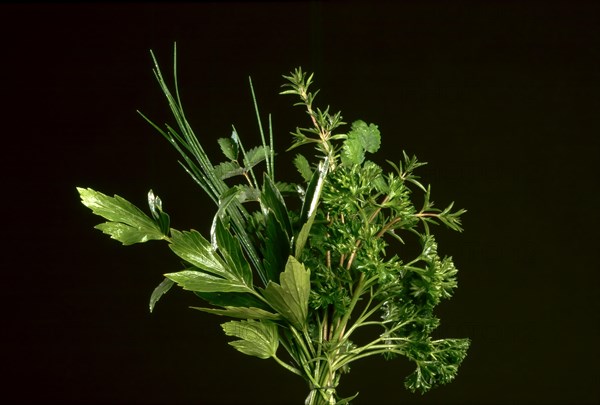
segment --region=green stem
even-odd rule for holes
[[[316,372],[311,386],[311,390],[305,402],[305,405],[335,405],[337,396],[336,392],[336,388],[339,382],[339,374],[335,372],[332,366],[331,358],[327,357],[319,360],[319,365],[314,369],[319,371]]]
[[[354,290],[352,300],[346,312],[341,320],[339,325],[336,329],[337,338],[338,342],[342,340],[346,326],[351,315],[363,291],[363,285],[365,277],[365,273],[361,273],[355,289]]]
[[[300,376],[303,376],[303,373],[298,369],[286,363],[274,355],[273,357],[276,362],[289,371]]]

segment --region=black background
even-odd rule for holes
[[[175,228],[206,232],[215,207],[178,165],[176,152],[135,112],[139,109],[158,123],[172,122],[163,96],[153,77],[149,49],[154,50],[165,73],[171,75],[173,42],[177,42],[180,86],[188,117],[212,157],[217,156],[216,138],[229,136],[233,123],[248,146],[259,142],[248,84],[251,75],[264,119],[272,112],[281,174],[294,182],[288,133],[307,119],[291,97],[278,95],[283,75],[298,66],[315,73],[318,103],[342,111],[347,122],[359,119],[379,124],[384,144],[375,161],[398,160],[402,149],[430,163],[420,171],[424,181],[432,184],[434,200],[441,206],[453,201],[467,209],[462,235],[439,228],[440,252],[452,255],[460,271],[456,296],[439,307],[441,337],[472,337],[472,346],[455,382],[422,395],[408,393],[401,384],[412,365],[403,361],[363,360],[342,379],[341,394],[360,392],[355,404],[578,404],[599,402],[598,213],[597,181],[600,47],[600,3],[579,1],[383,2],[352,2],[3,4],[0,9],[2,104],[2,358],[2,403],[272,404],[301,403],[308,391],[301,380],[270,361],[243,356],[227,345],[218,324],[224,320],[186,308],[199,303],[190,293],[173,289],[149,315],[147,298],[166,272],[179,269],[178,262],[162,243],[124,247],[92,228],[101,220],[79,203],[76,185],[120,195],[143,207],[150,187],[161,197]]]

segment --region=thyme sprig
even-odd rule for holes
[[[453,202],[442,210],[433,206],[430,185],[424,185],[415,172],[423,163],[403,152],[399,163],[388,162],[389,172],[366,157],[380,149],[381,133],[376,125],[355,119],[347,132],[339,132],[344,123],[340,112],[332,113],[315,105],[317,92],[310,92],[314,74],[307,75],[299,67],[285,77],[282,94],[296,96],[309,117],[308,126],[296,128],[289,151],[312,143],[316,151],[313,162],[298,152],[294,160],[301,182],[276,182],[272,125],[269,117],[268,144],[251,81],[250,85],[262,143],[247,150],[234,127],[230,137],[217,139],[225,160],[214,165],[186,119],[179,94],[174,56],[174,93],[163,76],[153,53],[154,72],[177,124],[163,128],[142,115],[180,154],[182,167],[216,204],[210,235],[205,237],[195,230],[181,231],[172,228],[161,199],[150,190],[148,197],[150,216],[120,196],[109,196],[89,188],[77,188],[83,204],[108,221],[95,227],[125,245],[162,239],[186,265],[180,271],[164,273],[165,278],[150,296],[150,311],[173,284],[195,293],[205,304],[193,309],[233,319],[222,324],[224,334],[236,339],[228,343],[242,353],[264,359],[272,358],[283,368],[304,378],[310,389],[305,404],[347,404],[353,397],[341,399],[337,390],[342,374],[349,372],[352,362],[377,354],[389,359],[402,355],[415,362],[415,371],[404,380],[408,390],[422,392],[453,380],[469,346],[469,339],[432,339],[431,334],[439,324],[433,309],[444,299],[450,298],[456,286],[457,271],[451,257],[441,257],[430,225],[443,224],[452,231],[462,231],[460,218],[466,210],[453,210]],[[407,238],[415,238],[420,247],[416,256],[404,245]],[[418,210],[413,203],[413,193],[423,193],[423,205]],[[300,198],[300,210],[287,208],[291,198]],[[371,331],[367,340],[358,338],[358,330]]]

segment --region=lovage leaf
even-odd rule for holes
[[[263,291],[263,295],[274,309],[291,323],[295,327],[299,329],[304,329],[306,325],[308,310],[308,300],[310,292],[310,271],[304,267],[305,266],[292,256],[289,256],[285,269],[280,276],[280,285],[271,281]]]
[[[196,307],[191,308],[204,312],[225,316],[236,318],[247,319],[261,319],[276,320],[281,319],[279,315],[267,311],[260,308],[252,307],[244,307],[226,306],[225,309],[204,308]]]
[[[155,306],[159,299],[170,290],[174,283],[173,281],[168,278],[166,278],[154,289],[150,299],[149,308],[150,312],[152,313]]]
[[[248,320],[246,321],[231,321],[221,325],[226,335],[240,338],[240,340],[229,342],[229,344],[241,352],[245,354],[258,357],[262,359],[266,359],[275,356],[278,346],[279,340],[277,330],[277,326],[271,322],[265,321],[260,321]]]
[[[253,293],[246,292],[242,293],[230,292],[201,292],[195,291],[195,295],[212,305],[223,307],[244,307],[248,308],[253,307],[260,308],[266,310],[271,309]]]
[[[208,241],[198,232],[194,230],[181,232],[176,230],[172,230],[172,234],[170,248],[176,255],[193,265],[201,269],[226,278],[231,277],[231,273],[226,267],[226,265],[216,252]]]
[[[151,189],[148,194],[148,204],[151,211],[152,216],[162,233],[166,235],[169,233],[170,225],[170,218],[168,214],[163,211],[162,206],[162,202],[161,200]]]
[[[266,210],[271,210],[281,225],[289,238],[292,236],[292,229],[288,211],[287,210],[284,200],[277,188],[269,176],[265,172],[264,176],[263,189],[260,198],[261,203]]]
[[[216,229],[216,238],[218,247],[221,254],[224,258],[229,268],[235,275],[237,279],[243,280],[245,285],[252,286],[252,271],[249,264],[244,256],[242,249],[238,240],[232,236],[229,230],[225,228],[221,220],[217,220]]]
[[[176,283],[185,290],[197,292],[249,292],[250,288],[245,283],[238,280],[227,279],[211,275],[195,269],[189,269],[177,272],[164,274],[166,277]]]
[[[273,280],[277,280],[279,274],[284,270],[290,251],[290,239],[271,210],[264,218],[265,222],[265,227],[261,249],[264,264],[265,272],[269,281]]]
[[[294,256],[298,259],[307,241],[316,215],[316,211],[314,211],[307,221],[303,225],[297,236],[295,241],[295,245]]]
[[[80,195],[82,203],[87,207],[91,209],[93,213],[102,217],[110,221],[97,225],[95,228],[100,230],[114,239],[119,241],[125,245],[146,242],[150,240],[157,240],[164,239],[165,235],[161,230],[159,225],[133,204],[117,195],[111,197],[90,188],[78,188],[77,189]]]

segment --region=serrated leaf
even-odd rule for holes
[[[296,258],[300,258],[300,255],[308,239],[316,214],[316,209],[308,219],[306,223],[304,223],[295,240],[295,246],[294,255]]]
[[[288,236],[288,238],[292,236],[292,229],[288,211],[287,210],[284,200],[277,188],[268,175],[264,172],[263,181],[263,188],[260,199],[261,204],[265,210],[271,210],[281,225]]]
[[[246,284],[238,280],[221,278],[198,270],[185,270],[178,272],[165,274],[165,276],[176,283],[185,290],[197,292],[247,292],[251,289]]]
[[[211,243],[214,250],[218,248],[216,237],[216,228],[218,220],[226,217],[226,213],[231,204],[237,202],[243,203],[249,201],[258,201],[260,196],[260,191],[252,187],[237,185],[228,189],[219,196],[218,207],[217,211],[214,216],[212,221],[210,233],[211,237]]]
[[[243,280],[245,285],[252,288],[252,271],[243,253],[242,249],[238,240],[232,236],[229,230],[225,228],[221,220],[217,220],[216,231],[216,238],[219,251],[226,262],[230,271],[235,273],[236,279]]]
[[[246,321],[231,321],[221,325],[226,335],[237,337],[241,339],[229,343],[232,347],[245,354],[265,359],[275,356],[278,346],[279,340],[276,325],[267,321],[259,321],[250,320]]]
[[[174,284],[174,281],[170,280],[169,278],[165,278],[152,292],[149,304],[149,310],[151,314],[156,304],[162,296],[168,292]]]
[[[146,242],[150,240],[158,240],[166,238],[158,224],[137,207],[128,201],[117,195],[110,197],[102,193],[89,188],[86,189],[77,187],[77,191],[80,193],[81,202],[87,207],[91,209],[93,213],[110,221],[96,226],[95,228],[100,230],[106,234],[126,245]]]
[[[280,285],[271,281],[263,291],[263,295],[272,307],[295,327],[303,330],[306,326],[308,311],[308,301],[310,290],[310,271],[304,267],[305,266],[292,256],[289,256],[284,272],[280,276]]]
[[[251,186],[245,185],[237,185],[236,187],[239,191],[237,195],[236,195],[238,202],[243,203],[250,201],[259,202],[260,198],[261,191]]]
[[[344,141],[340,157],[343,164],[349,166],[355,164],[359,164],[363,162],[365,157],[365,152],[363,147],[358,139],[350,138]]]
[[[380,148],[381,138],[380,132],[377,125],[373,124],[368,124],[362,120],[358,120],[353,122],[351,130],[348,134],[348,139],[357,139],[361,145],[364,150],[370,153],[374,153]]]
[[[195,295],[212,305],[222,307],[255,307],[267,310],[271,309],[261,300],[251,293],[246,292],[242,293],[232,292],[201,292],[195,291]]]
[[[248,150],[243,159],[244,165],[246,172],[259,163],[266,159],[269,155],[269,147],[261,145]]]
[[[260,308],[252,307],[244,307],[226,306],[225,309],[206,308],[196,307],[192,307],[192,308],[200,311],[228,317],[246,319],[255,319],[278,320],[281,318],[278,314],[271,313]]]
[[[303,155],[297,154],[293,162],[296,168],[304,180],[305,182],[309,182],[313,176],[313,172],[307,159]]]
[[[220,138],[216,141],[218,141],[220,147],[224,155],[229,159],[233,161],[237,159],[239,148],[238,144],[231,138]]]
[[[231,273],[227,268],[225,263],[217,254],[211,245],[201,234],[194,230],[181,232],[172,229],[172,234],[170,248],[175,254],[189,263],[201,269],[222,277],[227,278],[231,278]]]
[[[290,244],[290,240],[279,221],[275,217],[273,212],[269,211],[265,218],[265,226],[264,239],[261,250],[263,254],[264,267],[268,280],[277,280],[279,275],[284,269],[291,249]]]
[[[245,169],[241,167],[236,161],[230,161],[226,162],[222,162],[214,167],[214,172],[217,177],[222,180],[236,176],[245,174]]]

